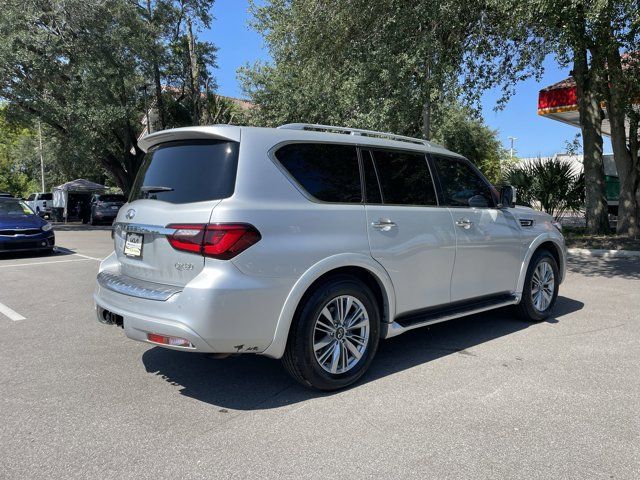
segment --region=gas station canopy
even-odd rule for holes
[[[540,90],[538,101],[538,115],[562,122],[580,128],[576,87],[575,80],[571,77]],[[606,108],[602,105],[605,115],[602,124],[602,134],[610,136],[611,131],[608,116],[606,113]]]

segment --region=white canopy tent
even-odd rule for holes
[[[106,191],[109,187],[84,179],[76,179],[53,188],[53,209],[63,209],[62,215],[66,221],[68,217],[69,197],[70,194],[85,194],[102,193]]]

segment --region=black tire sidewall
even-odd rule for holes
[[[548,318],[551,314],[555,306],[559,290],[559,269],[555,259],[547,250],[539,250],[534,256],[530,262],[522,294],[521,306],[524,314],[530,321],[542,321]],[[547,309],[541,312],[534,307],[531,292],[532,286],[531,286],[533,274],[539,263],[544,260],[552,267],[554,278],[554,290],[551,302]]]
[[[295,353],[299,363],[298,367],[306,380],[314,387],[324,390],[333,390],[342,388],[357,381],[366,371],[372,362],[378,347],[380,332],[380,316],[374,295],[368,287],[356,279],[346,277],[335,279],[320,286],[306,301],[297,320],[295,335],[290,346],[295,349]],[[367,311],[370,324],[369,341],[363,358],[350,370],[342,374],[332,374],[324,370],[317,362],[313,349],[313,337],[315,322],[322,310],[329,301],[341,295],[350,295],[358,299],[364,306]]]

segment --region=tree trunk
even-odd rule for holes
[[[616,231],[620,234],[636,235],[638,226],[636,197],[635,193],[636,173],[630,151],[627,147],[627,138],[625,125],[626,105],[629,100],[625,97],[624,86],[624,77],[619,50],[612,37],[610,40],[610,45],[607,50],[607,72],[609,73],[607,81],[602,82],[611,130],[611,140],[615,163],[620,183],[620,191],[617,226]]]
[[[164,103],[162,95],[162,89],[160,71],[156,55],[154,58],[154,79],[155,87],[156,105],[158,112],[158,118],[160,125],[160,129],[162,130],[166,129],[166,123]]]
[[[199,125],[201,116],[200,109],[200,80],[198,60],[196,50],[195,38],[193,35],[191,18],[187,18],[187,34],[189,57],[190,64],[191,82],[192,110],[192,121],[193,125]]]
[[[636,203],[636,218],[640,217],[640,160],[639,156],[640,144],[639,134],[640,114],[632,109],[629,116],[630,117],[629,140],[629,149],[632,160],[632,164],[635,172],[635,182],[634,187]],[[636,237],[638,234],[638,228],[636,231]]]
[[[594,68],[589,68],[586,49],[577,47],[574,51],[574,76],[576,83],[580,121],[583,138],[584,168],[586,191],[586,218],[587,228],[590,233],[599,234],[607,233],[609,229],[607,210],[602,151],[603,141],[601,131],[602,118],[600,105],[596,94],[597,74]]]
[[[152,58],[153,64],[153,72],[155,88],[156,106],[158,113],[158,118],[160,125],[160,129],[162,130],[166,129],[166,123],[164,103],[162,95],[161,75],[160,74],[159,62],[158,45],[154,36],[153,42],[153,54]],[[149,18],[149,22],[154,26],[151,0],[147,0],[147,6]],[[148,133],[151,133],[151,125],[148,125]],[[155,36],[155,28],[154,30],[154,34]]]
[[[422,125],[423,135],[426,140],[430,140],[431,136],[431,103],[430,94],[428,93],[422,109]]]

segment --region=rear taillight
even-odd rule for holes
[[[167,236],[169,243],[177,250],[200,254],[207,257],[225,260],[233,258],[260,240],[261,236],[256,228],[248,224],[221,224],[171,224],[166,228],[175,229],[174,233]]]
[[[194,345],[188,340],[183,338],[177,337],[168,336],[157,334],[151,333],[147,333],[147,340],[154,343],[173,346],[185,347],[190,348],[194,348]]]

